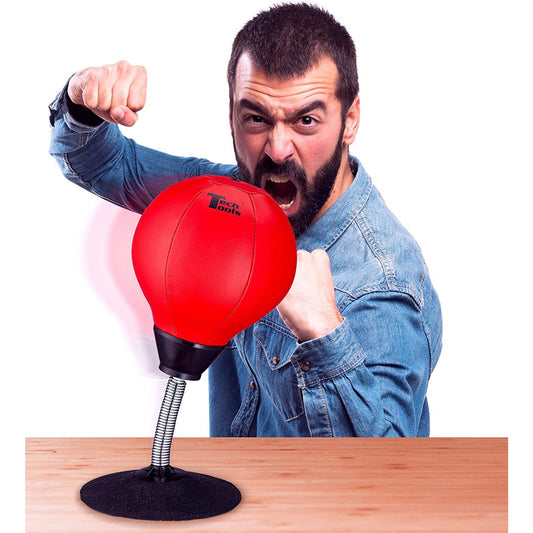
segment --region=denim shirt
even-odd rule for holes
[[[232,339],[222,354],[209,368],[210,430],[212,436],[331,436],[338,437],[429,436],[429,413],[426,395],[429,379],[441,352],[442,324],[440,305],[418,245],[390,211],[359,161],[351,156],[354,181],[346,191],[297,241],[298,248],[310,251],[321,248],[327,251],[330,261],[337,307],[344,319],[339,326],[323,337],[300,343],[285,325],[276,309]],[[181,179],[206,174],[238,177],[236,166],[215,164],[203,159],[172,156],[139,145],[123,136],[117,126],[106,123],[93,127],[77,122],[68,111],[63,91],[50,106],[52,130],[50,151],[68,180],[114,203],[140,213],[161,190]]]

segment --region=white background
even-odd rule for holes
[[[233,162],[225,69],[234,33],[257,11],[272,4],[265,1],[217,2],[117,1],[57,2],[27,2],[4,8],[1,38],[2,168],[2,422],[4,433],[13,437],[8,453],[16,458],[21,479],[25,436],[152,436],[167,377],[157,369],[150,312],[136,284],[128,255],[137,217],[83,191],[65,180],[48,152],[48,104],[75,70],[125,59],[147,67],[149,78],[148,102],[136,126],[125,132],[139,143],[180,155],[202,156],[218,162]],[[533,119],[531,70],[533,47],[527,2],[449,1],[318,1],[346,25],[355,40],[359,61],[362,119],[352,153],[359,157],[391,208],[420,243],[442,303],[444,318],[444,348],[429,389],[433,436],[472,437],[510,437],[512,513],[516,517],[527,500],[517,487],[530,471],[528,431],[531,420],[531,270],[530,161]],[[175,432],[179,436],[208,436],[206,375],[199,383],[189,382]]]

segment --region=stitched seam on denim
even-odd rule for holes
[[[344,321],[338,326],[339,330],[336,335],[332,338],[319,343],[308,346],[301,345],[297,348],[302,355],[307,351],[313,350],[329,344],[337,339],[348,327],[346,320],[342,320]],[[297,357],[298,361],[301,357]]]
[[[290,418],[286,418],[286,416],[278,407],[272,396],[270,394],[267,387],[263,387],[267,395],[270,399],[275,408],[284,419],[286,421],[294,420],[302,415],[304,411],[304,408],[300,397],[299,402],[300,402],[298,406],[294,406],[296,407],[297,414]],[[261,348],[266,355],[266,359],[268,357],[268,353],[265,346],[259,338],[255,337],[257,342],[261,345]],[[256,369],[258,366],[258,358],[260,357],[258,353],[258,349],[256,349]]]
[[[303,376],[304,383],[301,387],[303,388],[317,384],[327,380],[333,379],[359,366],[364,361],[365,357],[364,350],[361,348],[359,352],[358,351],[354,357],[355,361],[353,362],[347,362],[334,369],[334,374],[323,372],[319,373],[317,377],[311,381],[306,380],[305,376]]]
[[[371,230],[363,214],[361,212],[355,221],[368,246],[380,264],[386,281],[389,287],[395,284],[395,273],[394,268],[390,260],[383,250],[383,248]]]
[[[334,290],[340,292],[349,296],[353,298],[354,297],[352,293],[349,291],[345,289],[340,288],[336,286],[334,286]]]
[[[291,339],[295,339],[296,337],[289,332],[285,330],[281,327],[274,323],[266,320],[259,320],[258,324],[271,328]],[[255,331],[254,332],[254,336],[256,336]]]
[[[285,367],[288,363],[290,363],[291,358],[290,357],[286,360],[288,361],[278,363],[278,365],[272,365],[268,358],[268,351],[267,351],[265,343],[262,342],[259,336],[256,332],[257,331],[253,331],[253,336],[256,342],[260,343],[264,350],[265,355],[269,366],[272,371],[276,371],[280,369]],[[289,337],[293,340],[295,340],[295,337]],[[269,326],[264,325],[267,327]]]
[[[89,141],[91,136],[89,132],[85,132],[80,134],[80,147],[84,147]]]
[[[246,427],[246,421],[250,414],[246,411],[250,411],[250,408],[253,404],[253,392],[250,392],[250,389],[247,389],[238,411],[232,422],[230,429],[231,436],[241,436],[243,433],[243,431]],[[255,379],[251,373],[249,379]],[[249,429],[249,426],[246,428]]]
[[[418,308],[422,307],[419,294],[409,287],[394,285],[393,287],[389,287],[381,285],[369,285],[371,286],[364,287],[360,289],[354,294],[349,293],[348,291],[344,291],[347,296],[353,298],[353,301],[343,305],[341,312],[343,311],[354,301],[373,293],[383,293],[400,294],[408,296],[413,299]],[[344,301],[344,298],[341,302],[341,305]]]
[[[255,392],[251,394],[251,400],[248,411],[247,410],[246,416],[244,420],[244,424],[243,429],[245,429],[245,435],[248,435],[255,416],[256,415],[257,407],[259,400],[259,388],[257,388]],[[254,380],[257,384],[257,380],[255,377]]]
[[[419,310],[422,308],[420,295],[415,291],[412,288],[403,286],[395,285],[389,292],[397,294],[400,294],[408,296],[413,300]]]
[[[296,415],[290,418],[285,418],[285,414],[280,410],[269,393],[267,388],[265,386],[265,391],[268,396],[271,400],[273,405],[280,414],[286,421],[293,420],[299,417],[303,414],[304,410],[303,402],[300,396],[299,400],[298,398],[299,404],[296,409]],[[268,354],[265,346],[260,339],[256,337],[257,342],[260,344],[264,352],[268,357]],[[257,364],[257,359],[258,355],[256,350],[256,366]]]
[[[319,388],[320,394],[322,398],[322,402],[325,416],[327,423],[328,433],[330,437],[333,436],[333,435],[329,413],[327,406],[327,404],[323,388],[320,384]]]
[[[374,292],[389,292],[389,288],[387,285],[383,285],[371,285],[363,287],[357,290],[355,294],[351,293],[347,290],[335,287],[339,292],[343,292],[347,298],[351,298],[353,302],[362,296]],[[345,297],[340,303],[341,306],[346,299]],[[344,309],[352,302],[348,302],[349,303],[343,306]]]
[[[423,308],[425,303],[424,294],[424,287],[428,274],[428,270],[426,265],[424,261],[424,266],[423,273],[422,277],[420,281],[420,307]]]
[[[333,235],[329,241],[322,248],[327,251],[340,237],[353,222],[356,217],[357,217],[358,213],[355,209],[348,217],[345,221],[338,229]]]
[[[240,359],[242,360],[244,358],[242,354],[244,351],[245,336],[245,332],[244,331],[239,333],[232,338],[238,351]]]
[[[426,322],[422,313],[420,313],[420,323],[423,330],[425,334],[427,345],[429,360],[427,375],[427,379],[426,383],[428,383],[431,375],[432,367],[432,358],[431,339],[431,335],[427,326]]]
[[[341,293],[341,296],[339,297],[339,301],[337,305],[339,312],[340,312],[342,316],[344,311],[354,300],[354,299],[353,295],[348,292],[341,289],[339,289],[335,287],[335,290]]]
[[[230,428],[230,436],[239,436],[241,435],[244,423],[245,410],[249,404],[249,398],[252,393],[247,389],[244,396],[241,400],[241,404],[237,413],[232,421]],[[239,349],[236,341],[238,355],[248,372],[248,381],[252,380],[257,381],[250,367],[250,365],[245,355],[244,348],[245,340],[243,336],[241,345],[243,349]],[[239,334],[235,337],[238,338]]]
[[[69,160],[67,152],[62,155],[62,158],[65,164],[71,173],[79,179],[81,180],[79,181],[83,181],[77,172],[75,172]]]
[[[231,424],[230,431],[230,435],[235,437],[236,436],[240,436],[240,434],[242,426],[242,422],[241,422],[243,415],[242,410],[243,412],[244,398],[238,411]]]
[[[429,379],[431,375],[433,367],[434,352],[432,348],[432,330],[429,326],[425,318],[423,313],[419,313],[421,314],[421,321],[423,329],[425,333],[428,346],[429,361],[428,378]],[[432,317],[434,324],[436,318]],[[438,314],[437,312],[433,315]]]
[[[322,248],[327,251],[340,237],[346,230],[354,221],[364,208],[370,196],[373,185],[372,184],[370,177],[368,177],[368,183],[366,188],[362,194],[359,202],[352,211],[348,214],[343,223],[334,234],[330,239]]]
[[[290,422],[302,417],[302,416],[304,413],[303,409],[302,412],[299,414],[291,418],[285,419],[285,422]],[[300,403],[302,403],[301,401]]]

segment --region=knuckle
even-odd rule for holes
[[[311,254],[312,258],[319,263],[324,264],[329,264],[329,257],[327,253],[324,249],[315,249]]]
[[[145,67],[143,66],[136,66],[135,69],[136,69],[136,73],[138,76],[139,77],[145,79],[147,76],[147,71]]]
[[[99,68],[95,67],[91,67],[82,71],[82,76],[86,78],[89,81],[97,81],[99,78],[101,73]]]
[[[101,67],[91,67],[84,69],[81,73],[81,77],[85,79],[86,82],[91,83],[97,83],[103,79],[105,79],[109,74],[109,70],[107,66]]]
[[[118,72],[123,72],[127,71],[130,67],[130,65],[127,61],[123,60],[117,62],[115,66]]]

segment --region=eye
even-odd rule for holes
[[[304,115],[297,118],[295,122],[294,126],[296,130],[303,134],[314,134],[318,127],[320,123],[318,119],[312,116],[308,115]]]
[[[255,114],[248,114],[243,116],[243,122],[244,126],[248,132],[253,133],[261,133],[265,131],[269,127],[269,123],[268,119],[261,115]]]
[[[244,118],[244,122],[247,124],[256,125],[260,125],[265,123],[266,121],[264,117],[260,115],[255,115],[249,114],[251,115],[246,115]]]
[[[299,123],[304,126],[309,126],[314,125],[315,121],[316,122],[314,118],[310,116],[304,116],[299,118]]]

